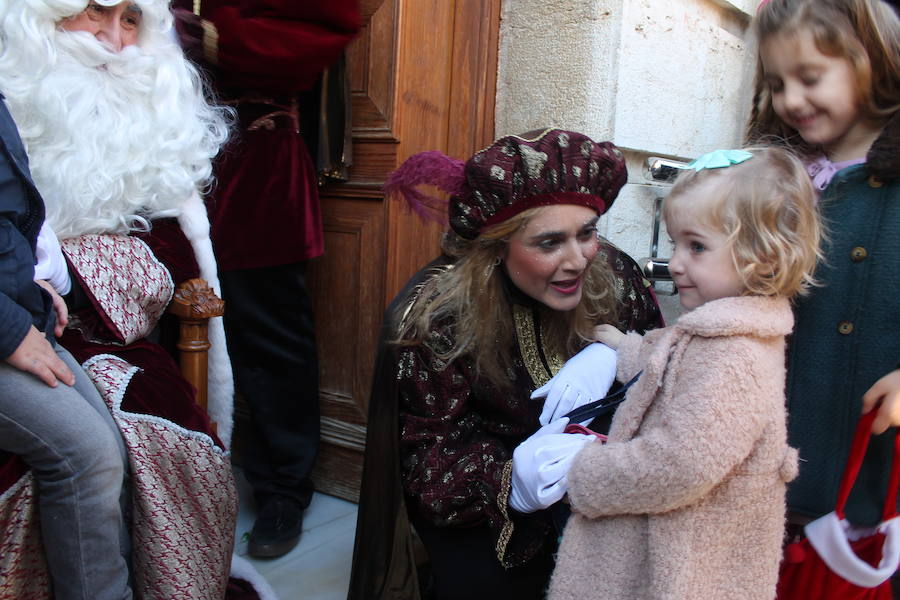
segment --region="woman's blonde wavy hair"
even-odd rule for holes
[[[809,287],[815,286],[814,272],[817,261],[822,257],[820,246],[824,233],[815,205],[816,193],[801,160],[785,148],[771,147],[746,148],[755,156],[739,164],[717,169],[687,170],[679,176],[664,204],[664,215],[666,219],[675,211],[686,211],[704,225],[720,230],[727,235],[735,267],[746,289],[744,295],[778,296],[790,298],[807,293]],[[710,183],[712,192],[702,198],[691,192],[700,185]]]
[[[543,207],[524,211],[486,230],[474,240],[466,240],[450,231],[445,234],[442,246],[446,254],[456,259],[454,266],[427,279],[401,323],[394,343],[404,346],[426,345],[441,361],[450,362],[467,355],[473,358],[477,373],[487,377],[497,388],[509,387],[512,383],[508,374],[513,366],[514,325],[509,304],[503,288],[503,274],[496,258],[502,255],[510,237],[525,226]],[[618,300],[615,293],[615,279],[608,262],[598,255],[586,272],[581,302],[575,309],[563,313],[546,308],[542,317],[549,343],[554,347],[565,349],[568,356],[573,355],[592,339],[594,326],[601,323],[616,323]],[[449,347],[444,347],[430,338],[433,325],[452,323],[453,344]]]
[[[876,123],[886,120],[900,108],[900,18],[887,2],[880,0],[771,0],[761,7],[754,21],[754,30],[760,46],[773,35],[789,33],[804,29],[811,32],[818,50],[828,56],[844,58],[848,60],[856,77],[861,116]],[[772,94],[766,82],[762,63],[758,56],[757,62],[754,95],[746,138],[750,144],[775,142],[788,145],[805,155],[816,151],[779,118],[772,105]]]

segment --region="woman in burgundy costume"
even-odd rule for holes
[[[546,433],[549,421],[592,398],[544,401],[530,398],[535,389],[547,383],[565,361],[589,345],[591,326],[607,322],[623,329],[643,331],[663,324],[652,290],[633,260],[597,234],[597,220],[610,206],[627,179],[624,157],[612,143],[598,143],[581,134],[552,129],[502,138],[463,163],[432,151],[411,157],[389,179],[385,191],[403,193],[414,209],[425,212],[435,204],[414,189],[417,184],[435,185],[450,192],[448,230],[443,243],[444,254],[413,277],[387,310],[370,406],[366,459],[349,598],[541,598],[552,568],[558,533],[554,524],[563,508],[554,502],[565,493],[564,477],[551,486],[528,488],[527,463],[516,450],[524,440]],[[551,436],[571,440],[568,452],[576,452],[589,436]],[[412,532],[414,528],[427,554],[427,569],[416,569],[423,560]],[[541,493],[549,487],[555,492],[548,498]],[[605,424],[595,421],[592,427],[601,431]]]

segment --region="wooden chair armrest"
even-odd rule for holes
[[[179,324],[179,338],[177,344],[179,352],[179,362],[182,374],[197,390],[197,402],[206,412],[208,390],[207,383],[208,351],[210,344],[208,336],[208,322],[210,318],[224,315],[224,301],[220,299],[203,279],[195,278],[183,282],[177,287],[167,311],[175,316]]]

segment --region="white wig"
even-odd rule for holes
[[[203,278],[220,293],[205,208],[198,193],[211,182],[211,161],[227,138],[231,109],[210,106],[204,98],[204,85],[196,69],[185,59],[175,37],[167,0],[134,0],[143,12],[137,45],[114,53],[88,33],[62,31],[58,22],[85,9],[88,0],[0,0],[0,86],[27,149],[33,178],[47,205],[47,220],[61,239],[91,233],[124,233],[148,229],[150,218],[176,216],[193,248]],[[214,318],[210,324],[209,411],[226,446],[230,443],[233,383],[221,318]],[[94,0],[103,5],[117,4],[117,0]]]
[[[125,233],[149,228],[149,218],[180,215],[190,196],[210,184],[212,160],[228,136],[228,109],[212,106],[204,99],[204,85],[196,69],[183,56],[172,27],[172,19],[166,0],[134,0],[143,13],[137,43],[116,53],[87,33],[62,31],[57,23],[84,10],[87,0],[0,0],[0,86],[28,151],[32,174],[47,204],[47,219],[61,238],[90,233]],[[115,4],[115,0],[99,0],[103,4]]]

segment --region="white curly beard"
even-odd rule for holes
[[[211,178],[211,160],[227,136],[227,126],[220,109],[212,108],[204,99],[199,78],[173,41],[149,52],[140,46],[130,46],[117,53],[110,51],[88,33],[54,30],[51,41],[56,51],[55,64],[30,81],[19,73],[13,86],[5,87],[6,99],[27,149],[33,178],[47,205],[47,219],[61,239],[88,233],[122,233],[147,229],[151,218],[179,215],[184,203]]]

